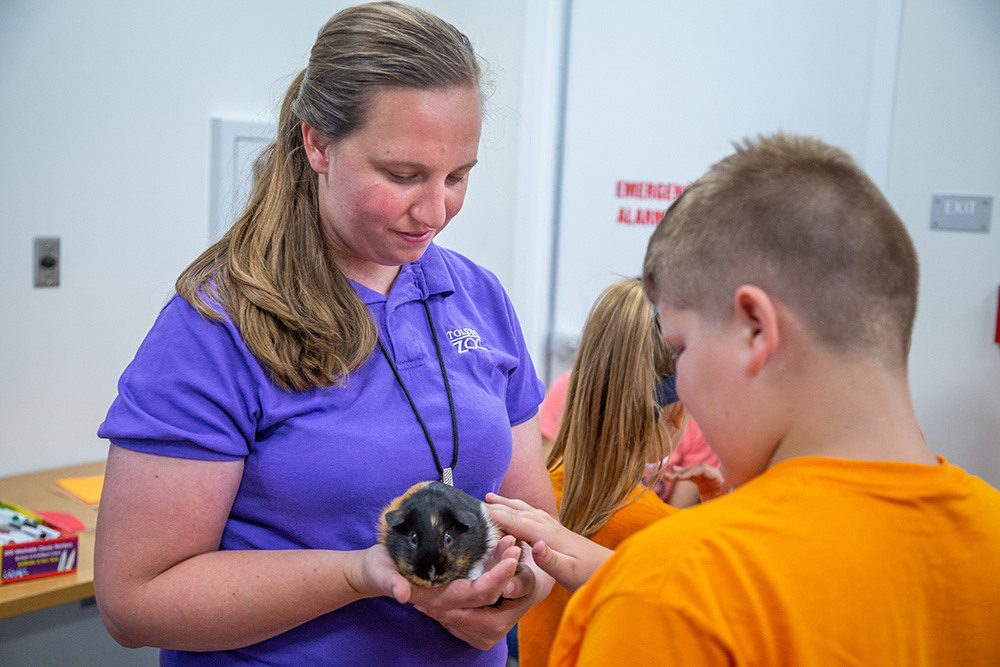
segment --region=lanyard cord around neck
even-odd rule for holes
[[[453,471],[457,464],[459,447],[458,441],[457,420],[453,397],[440,345],[436,333],[430,309],[426,300],[422,301],[438,360],[449,405],[453,438],[453,446],[451,462],[446,468],[442,466],[430,432],[420,414],[412,396],[405,385],[397,368],[381,340],[378,341],[379,348],[388,363],[412,410],[424,434],[432,454],[434,462],[443,482],[448,485],[453,486]]]

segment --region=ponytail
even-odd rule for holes
[[[255,165],[255,181],[247,208],[231,229],[183,272],[176,283],[177,292],[208,319],[222,319],[208,301],[215,301],[227,310],[248,348],[268,371],[273,381],[287,390],[302,390],[344,383],[350,371],[360,365],[373,351],[378,337],[368,311],[333,260],[323,236],[319,218],[316,177],[308,163],[302,142],[301,123],[292,110],[304,77],[304,70],[291,82],[280,111],[277,138],[266,148]]]

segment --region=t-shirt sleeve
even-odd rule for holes
[[[509,298],[504,292],[504,296],[514,353],[517,358],[517,365],[509,371],[506,398],[506,404],[511,426],[515,426],[534,417],[544,396],[544,385],[538,377],[528,351],[521,327]]]
[[[628,664],[706,666],[732,664],[732,657],[722,642],[713,634],[680,609],[645,596],[628,594],[610,596],[594,609],[580,641],[575,664],[585,665]]]
[[[222,322],[207,320],[182,298],[175,296],[164,308],[119,381],[118,394],[97,434],[122,448],[171,457],[210,460],[236,460],[248,455],[260,414],[256,379],[250,365],[253,360],[229,319]]]

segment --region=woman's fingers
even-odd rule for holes
[[[424,612],[432,616],[446,609],[471,608],[492,604],[500,597],[509,580],[513,577],[518,564],[517,558],[505,558],[492,567],[475,580],[458,579],[440,588],[414,589],[410,600]]]
[[[388,578],[384,587],[396,601],[402,604],[408,602],[411,595],[411,584],[403,577],[397,573]]]
[[[473,604],[456,605],[454,606],[474,607],[493,603],[499,598],[510,579],[514,577],[518,562],[516,558],[505,558],[494,567],[487,571],[472,583],[472,598]]]
[[[354,585],[360,589],[378,595],[391,596],[399,602],[404,603],[408,600],[411,594],[411,585],[397,570],[392,560],[385,549],[380,543],[368,549],[358,553],[358,563],[360,567],[360,575],[355,577]]]
[[[518,556],[513,554],[513,549],[516,549],[516,538],[512,535],[504,535],[498,542],[488,560],[487,565],[487,569],[494,567],[498,563],[505,558],[515,558]]]
[[[505,586],[503,590],[502,597],[509,599],[515,599],[520,598],[533,592],[536,584],[534,572],[529,567],[524,567],[519,574],[516,574]]]

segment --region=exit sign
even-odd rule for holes
[[[931,222],[931,228],[937,230],[953,230],[988,233],[990,229],[992,208],[992,196],[934,195],[932,199]]]

